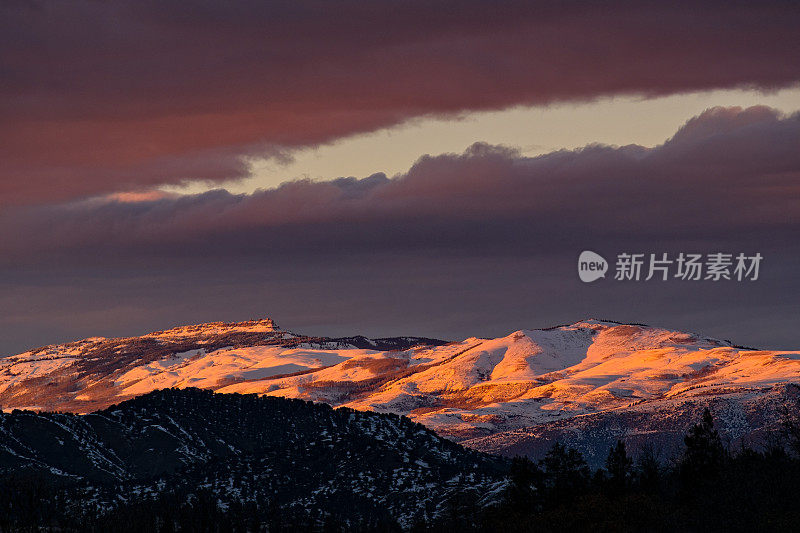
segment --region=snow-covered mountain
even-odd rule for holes
[[[138,337],[111,339],[96,338],[47,347],[0,359],[0,404],[4,409],[21,408],[89,412],[156,389],[196,387],[223,392],[253,393],[321,401],[336,406],[406,415],[443,435],[487,451],[522,450],[536,428],[557,427],[572,433],[597,420],[640,420],[694,413],[700,406],[722,404],[733,426],[720,428],[732,439],[742,438],[776,421],[764,419],[767,403],[776,407],[787,398],[788,384],[800,382],[800,351],[768,351],[734,346],[729,342],[653,327],[594,320],[545,329],[518,331],[497,339],[470,338],[455,343],[412,337],[385,339],[308,337],[280,330],[272,320],[267,319],[238,323],[216,323],[176,328]],[[607,432],[608,439],[637,430],[629,424],[617,424],[619,430]]]

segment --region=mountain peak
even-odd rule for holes
[[[597,329],[598,326],[604,328],[609,327],[626,326],[651,327],[644,324],[636,323],[629,323],[616,321],[612,320],[592,318],[586,318],[588,319],[581,320],[570,325],[571,328],[582,328]]]
[[[252,393],[305,399],[358,409],[403,414],[457,440],[601,412],[620,412],[633,406],[671,408],[685,401],[751,395],[762,397],[772,386],[800,382],[800,355],[796,352],[751,350],[691,333],[645,325],[590,318],[567,325],[520,331],[495,339],[472,337],[456,342],[407,337],[372,339],[362,337],[322,338],[281,331],[270,318],[240,322],[216,322],[174,328],[138,337],[98,340],[50,347],[0,359],[0,403],[4,408],[55,409],[87,413],[156,389],[197,387],[222,392]]]
[[[212,334],[242,332],[275,332],[281,330],[276,322],[270,318],[266,317],[264,318],[238,322],[213,322],[179,326],[165,330],[153,332],[147,335],[148,337],[179,336],[194,336],[198,334]]]

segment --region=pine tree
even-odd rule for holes
[[[652,491],[656,489],[662,474],[662,469],[658,454],[652,442],[645,442],[640,448],[636,463],[638,485],[646,491]]]
[[[618,440],[616,445],[611,447],[607,457],[605,466],[609,476],[609,482],[612,492],[617,493],[624,492],[628,485],[631,475],[633,460],[627,455],[625,444],[622,440]]]
[[[536,486],[541,482],[542,474],[536,464],[526,457],[518,457],[512,459],[509,475],[509,485],[506,491],[506,500],[512,512],[523,513],[531,513],[535,504]]]
[[[569,498],[585,491],[588,487],[591,472],[582,455],[576,450],[572,448],[568,449],[560,443],[555,443],[540,463],[545,473],[545,484],[551,496],[556,499]]]
[[[782,435],[787,442],[789,450],[794,453],[797,457],[800,457],[800,399],[796,399],[792,402],[784,405],[782,411],[782,418],[781,422],[782,430]]]
[[[684,440],[686,446],[681,463],[682,472],[688,477],[706,478],[713,477],[719,473],[726,460],[726,452],[718,432],[715,428],[713,418],[710,411],[707,407],[703,413],[701,421],[690,429]]]

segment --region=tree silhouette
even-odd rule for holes
[[[506,500],[512,512],[519,513],[531,513],[535,505],[536,487],[541,482],[543,474],[533,461],[525,457],[518,457],[512,458],[509,474],[510,483],[506,491]]]
[[[659,454],[656,450],[653,442],[645,442],[640,448],[636,462],[637,480],[640,487],[647,491],[652,491],[656,489],[662,473],[662,466],[659,460]]]
[[[609,476],[609,482],[612,492],[617,493],[624,492],[630,481],[633,464],[632,458],[627,454],[625,444],[622,440],[618,440],[615,446],[611,447],[605,463],[606,470]]]
[[[570,499],[586,491],[591,472],[582,455],[576,450],[572,448],[568,449],[560,443],[555,443],[540,463],[545,475],[544,483],[551,498],[555,500]]]
[[[714,421],[709,409],[705,408],[700,422],[692,427],[684,439],[686,447],[681,462],[681,469],[686,476],[704,479],[716,476],[721,471],[726,459],[726,451],[719,434],[714,425]]]

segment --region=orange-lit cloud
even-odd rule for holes
[[[660,95],[695,90],[744,86],[771,89],[800,81],[800,12],[794,2],[566,2],[399,2],[206,2],[174,3],[115,0],[108,2],[5,2],[0,8],[0,204],[45,202],[201,180],[216,182],[248,176],[247,155],[285,157],[293,148],[314,145],[421,116],[627,94]]]
[[[90,243],[101,237],[108,246],[149,245],[202,238],[224,247],[258,238],[253,247],[280,245],[292,248],[296,238],[324,247],[346,243],[359,247],[362,238],[378,247],[391,249],[398,239],[418,239],[419,245],[444,237],[467,242],[477,237],[461,231],[468,226],[486,227],[511,221],[529,221],[525,231],[537,239],[535,228],[549,219],[564,232],[599,226],[606,233],[635,236],[638,227],[668,238],[680,239],[704,227],[708,231],[753,231],[800,217],[796,200],[800,190],[800,114],[785,116],[768,107],[713,108],[690,120],[663,144],[655,147],[590,145],[577,150],[562,150],[535,157],[524,157],[514,149],[477,143],[463,153],[421,157],[407,173],[391,179],[380,173],[363,179],[345,178],[321,182],[298,180],[249,195],[216,190],[201,194],[179,196],[156,191],[108,195],[116,204],[71,204],[12,210],[4,219],[7,258],[37,246],[51,250]],[[50,227],[54,218],[63,221],[51,232],[33,230],[37,224]],[[441,223],[436,237],[429,229]],[[56,228],[68,227],[61,236]],[[326,230],[329,224],[343,229]]]
[[[380,173],[363,179],[344,178],[327,182],[297,181],[250,195],[236,195],[223,191],[130,202],[83,202],[8,209],[0,213],[0,261],[1,307],[13,310],[0,319],[0,329],[20,339],[45,323],[93,334],[158,328],[170,323],[274,313],[297,329],[352,334],[353,323],[374,334],[410,333],[456,337],[479,332],[489,335],[591,315],[656,323],[734,336],[739,343],[796,346],[797,265],[800,261],[800,114],[785,116],[767,107],[712,109],[688,121],[673,137],[657,147],[592,145],[528,158],[508,148],[476,144],[463,153],[423,157],[407,172],[391,179]],[[756,284],[714,283],[581,284],[574,271],[577,254],[587,248],[608,255],[620,252],[760,252],[765,256],[763,276]]]
[[[104,199],[116,202],[127,203],[132,203],[151,202],[167,198],[173,198],[177,196],[176,194],[158,190],[151,190],[147,191],[133,191],[114,193],[105,196]]]

